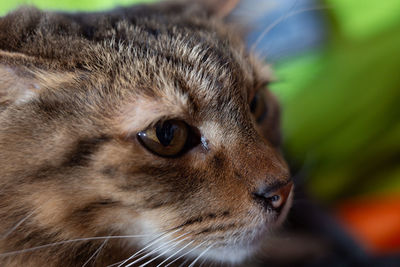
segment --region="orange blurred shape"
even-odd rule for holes
[[[400,252],[400,196],[375,196],[372,197],[347,201],[339,205],[337,210],[338,212],[339,218],[345,226],[355,238],[362,242],[364,246],[372,252],[378,254],[387,253]]]

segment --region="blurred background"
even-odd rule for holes
[[[400,0],[375,1],[371,0],[242,0],[234,15],[249,26],[250,32],[248,39],[249,49],[254,49],[259,56],[265,58],[274,68],[276,81],[270,86],[282,103],[283,114],[284,150],[291,164],[294,175],[311,199],[329,211],[329,215],[365,250],[374,255],[400,255],[400,20]],[[20,1],[0,1],[0,16],[22,4],[31,4],[43,9],[72,11],[85,10],[102,10],[142,2],[155,2],[150,0],[42,0]]]

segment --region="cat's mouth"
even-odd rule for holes
[[[266,243],[272,232],[278,228],[281,227],[287,216],[292,205],[294,192],[293,187],[292,187],[285,202],[280,211],[260,225],[251,229],[237,231],[243,234],[240,243],[238,239],[234,239],[224,245],[220,246],[216,244],[212,246],[201,248],[191,253],[191,256],[195,258],[201,255],[206,258],[221,262],[236,263],[242,262],[258,252],[262,245]]]
[[[159,259],[169,260],[189,258],[193,260],[199,257],[219,262],[234,263],[238,263],[242,262],[256,254],[263,245],[267,243],[269,238],[273,232],[283,224],[288,214],[293,201],[294,192],[292,185],[290,191],[280,209],[268,213],[263,207],[263,212],[259,209],[253,209],[253,215],[257,215],[252,219],[244,218],[244,222],[237,221],[234,225],[241,226],[232,228],[228,227],[224,233],[219,230],[225,225],[221,222],[217,222],[209,228],[209,233],[219,233],[216,235],[208,234],[195,235],[201,233],[196,230],[187,230],[177,229],[169,234],[159,234],[159,240],[147,248],[159,255]],[[144,232],[151,232],[159,227],[147,221],[142,226]],[[148,246],[152,241],[143,242],[144,247]],[[233,223],[229,224],[224,223],[228,226],[233,225]]]
[[[252,231],[252,234],[249,234],[249,238],[241,244],[235,244],[221,248],[216,248],[206,254],[210,254],[210,258],[225,262],[230,262],[234,263],[241,262],[255,254],[264,243],[268,242],[268,238],[271,234],[273,232],[282,226],[289,212],[293,201],[294,189],[292,185],[289,193],[287,198],[284,204],[278,213],[274,216],[272,220],[268,220],[262,226],[258,227]]]

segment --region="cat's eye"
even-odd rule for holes
[[[173,157],[178,155],[182,153],[188,143],[190,132],[189,126],[185,122],[178,120],[168,120],[166,121],[158,122],[156,125],[138,133],[137,135],[142,145],[152,152],[160,156],[167,157]]]
[[[258,91],[255,95],[250,103],[250,110],[253,114],[255,118],[258,123],[262,122],[266,116],[268,111],[266,103],[264,94],[262,91]]]

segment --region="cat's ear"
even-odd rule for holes
[[[40,88],[39,84],[35,80],[32,74],[24,67],[20,66],[16,66],[0,63],[0,106],[7,106],[14,103],[21,104],[27,102],[36,96]]]
[[[220,18],[224,18],[228,16],[233,10],[236,7],[240,0],[194,0],[194,1],[199,3],[206,8],[208,12],[212,15]]]
[[[18,53],[13,53],[0,50],[0,109],[11,104],[22,104],[30,101],[38,97],[39,93],[44,90],[51,87],[53,88],[59,84],[64,82],[71,77],[60,72],[50,71],[45,68],[41,67],[37,60],[28,56]]]

